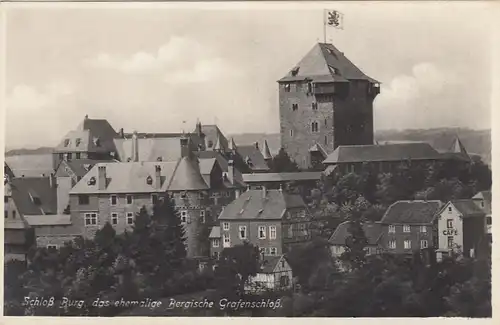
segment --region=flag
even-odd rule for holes
[[[343,29],[343,14],[336,10],[325,10],[325,25],[339,29]]]

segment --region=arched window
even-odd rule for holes
[[[318,122],[312,122],[311,125],[311,131],[314,133],[319,132],[319,127]]]

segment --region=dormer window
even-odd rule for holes
[[[32,201],[35,205],[41,205],[41,201],[39,197],[35,195],[32,195],[30,192],[30,196]]]
[[[212,148],[213,146],[213,141],[209,140],[208,143],[208,148]]]
[[[95,185],[96,183],[96,179],[95,177],[91,177],[88,182],[88,185]]]
[[[162,161],[162,157],[158,157],[157,160],[157,161],[161,162]]]
[[[291,71],[292,76],[296,76],[299,70],[299,67],[294,67]]]
[[[148,185],[152,185],[153,180],[151,176],[148,176],[146,180],[146,182]]]
[[[65,139],[64,142],[64,146],[67,147],[69,146],[70,142],[70,140],[69,139]]]
[[[96,136],[93,140],[94,144],[96,147],[100,147],[100,139],[97,137]]]
[[[80,137],[79,139],[78,137],[75,142],[76,147],[78,147],[80,145],[81,141]]]
[[[340,75],[340,73],[338,69],[332,66],[329,66],[330,71],[334,74],[336,75]]]

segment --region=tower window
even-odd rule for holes
[[[307,91],[308,93],[312,93],[313,87],[312,82],[308,82],[307,87]]]
[[[285,84],[284,86],[285,92],[290,92],[291,86],[290,84]]]
[[[313,110],[317,110],[318,106],[317,108],[317,103],[313,102],[312,104],[312,108]]]
[[[293,137],[293,130],[290,130],[290,136]]]
[[[312,122],[311,125],[311,131],[314,133],[319,132],[319,127],[318,122]]]
[[[327,145],[328,144],[328,140],[326,135],[324,138],[324,144]]]
[[[292,110],[294,111],[298,110],[298,104],[292,104]]]
[[[324,120],[325,128],[327,125],[327,119]]]

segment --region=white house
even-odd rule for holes
[[[292,284],[293,274],[290,266],[282,254],[279,256],[264,256],[261,260],[261,270],[254,276],[249,279],[247,285],[245,286],[245,290],[254,292],[257,291],[271,290],[286,289],[292,288]]]

